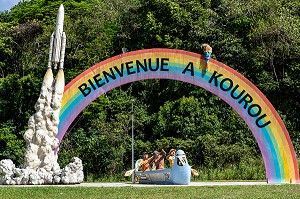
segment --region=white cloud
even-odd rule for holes
[[[18,2],[23,1],[21,0],[0,0],[0,12],[3,11],[8,10],[8,11],[14,6],[18,4]]]

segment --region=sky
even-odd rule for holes
[[[11,8],[16,5],[17,5],[19,1],[22,1],[20,0],[0,0],[0,12],[3,11],[8,10],[9,12],[10,8]]]

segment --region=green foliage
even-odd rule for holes
[[[183,137],[186,139],[194,139],[199,135],[208,133],[213,134],[220,124],[217,117],[214,113],[210,113],[210,108],[205,106],[206,104],[204,99],[200,98],[200,102],[192,96],[188,98],[184,97],[176,101],[171,102],[167,101],[160,109],[156,117],[155,115],[157,126],[154,126],[153,129],[154,135],[160,135],[171,137]]]
[[[0,79],[0,112],[1,116],[0,121],[5,123],[6,121],[10,120],[14,121],[17,125],[17,130],[23,130],[24,125],[26,124],[29,118],[33,113],[33,108],[35,103],[38,98],[41,82],[41,80],[33,77],[30,75],[22,77],[15,74],[11,74],[4,78]]]
[[[218,180],[265,180],[266,178],[265,173],[265,169],[262,160],[253,160],[252,159],[253,163],[241,163],[232,165],[225,167],[212,168],[206,167],[201,167],[196,169],[200,172],[199,178],[194,177],[195,180],[207,181]]]
[[[237,142],[230,143],[228,139],[223,139],[227,137],[229,138],[233,136],[228,132],[224,131],[222,135],[218,136],[213,135],[209,134],[203,136],[199,136],[194,142],[193,150],[194,149],[198,150],[193,152],[196,158],[192,158],[199,160],[201,164],[209,168],[225,168],[229,165],[233,165],[238,164],[244,160],[251,159],[253,156],[253,149],[247,145]]]
[[[7,59],[9,59],[9,56],[11,56],[12,52],[11,46],[12,42],[12,38],[7,33],[11,26],[9,23],[4,23],[0,22],[0,77],[4,77],[5,75],[5,71]]]
[[[12,159],[15,164],[20,165],[23,161],[23,154],[25,151],[25,142],[23,139],[19,139],[17,135],[16,134],[16,128],[12,121],[8,121],[5,123],[1,123],[0,126],[0,160],[5,159]],[[18,134],[25,133],[23,132],[22,132]]]

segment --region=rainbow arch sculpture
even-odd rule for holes
[[[59,131],[56,138],[61,142],[70,125],[78,115],[85,107],[99,96],[112,89],[131,82],[148,79],[171,79],[190,83],[205,89],[218,96],[230,105],[244,120],[250,129],[256,140],[261,151],[265,166],[267,179],[268,183],[299,183],[299,176],[298,165],[294,148],[286,128],[283,122],[274,108],[268,100],[256,86],[239,73],[231,68],[215,60],[211,59],[209,64],[209,68],[207,72],[205,70],[205,61],[203,56],[198,54],[181,50],[167,49],[147,49],[130,52],[112,57],[97,64],[82,73],[65,86],[65,88],[60,115]]]

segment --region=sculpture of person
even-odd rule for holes
[[[156,170],[159,170],[164,169],[164,158],[166,157],[166,153],[163,148],[161,151],[162,152],[154,151],[154,156],[153,154],[154,159],[153,163],[155,164]]]
[[[170,167],[171,169],[173,165],[175,160],[175,154],[176,150],[175,149],[171,149],[169,152],[168,157],[167,155],[166,160],[168,160],[170,165]]]
[[[205,59],[206,65],[205,71],[208,71],[208,63],[212,53],[212,47],[209,45],[205,43],[206,44],[202,44],[202,48],[204,52]]]
[[[153,156],[142,162],[141,166],[145,165],[146,164],[150,165],[153,164],[155,165],[157,171],[158,170],[164,169],[164,158],[166,157],[166,153],[163,148],[161,151],[162,152],[155,151],[153,152]],[[145,171],[144,169],[143,171]]]
[[[142,155],[142,160],[139,165],[140,166],[142,166],[142,171],[150,171],[150,167],[149,160],[148,162],[149,157],[147,152],[143,152]]]

